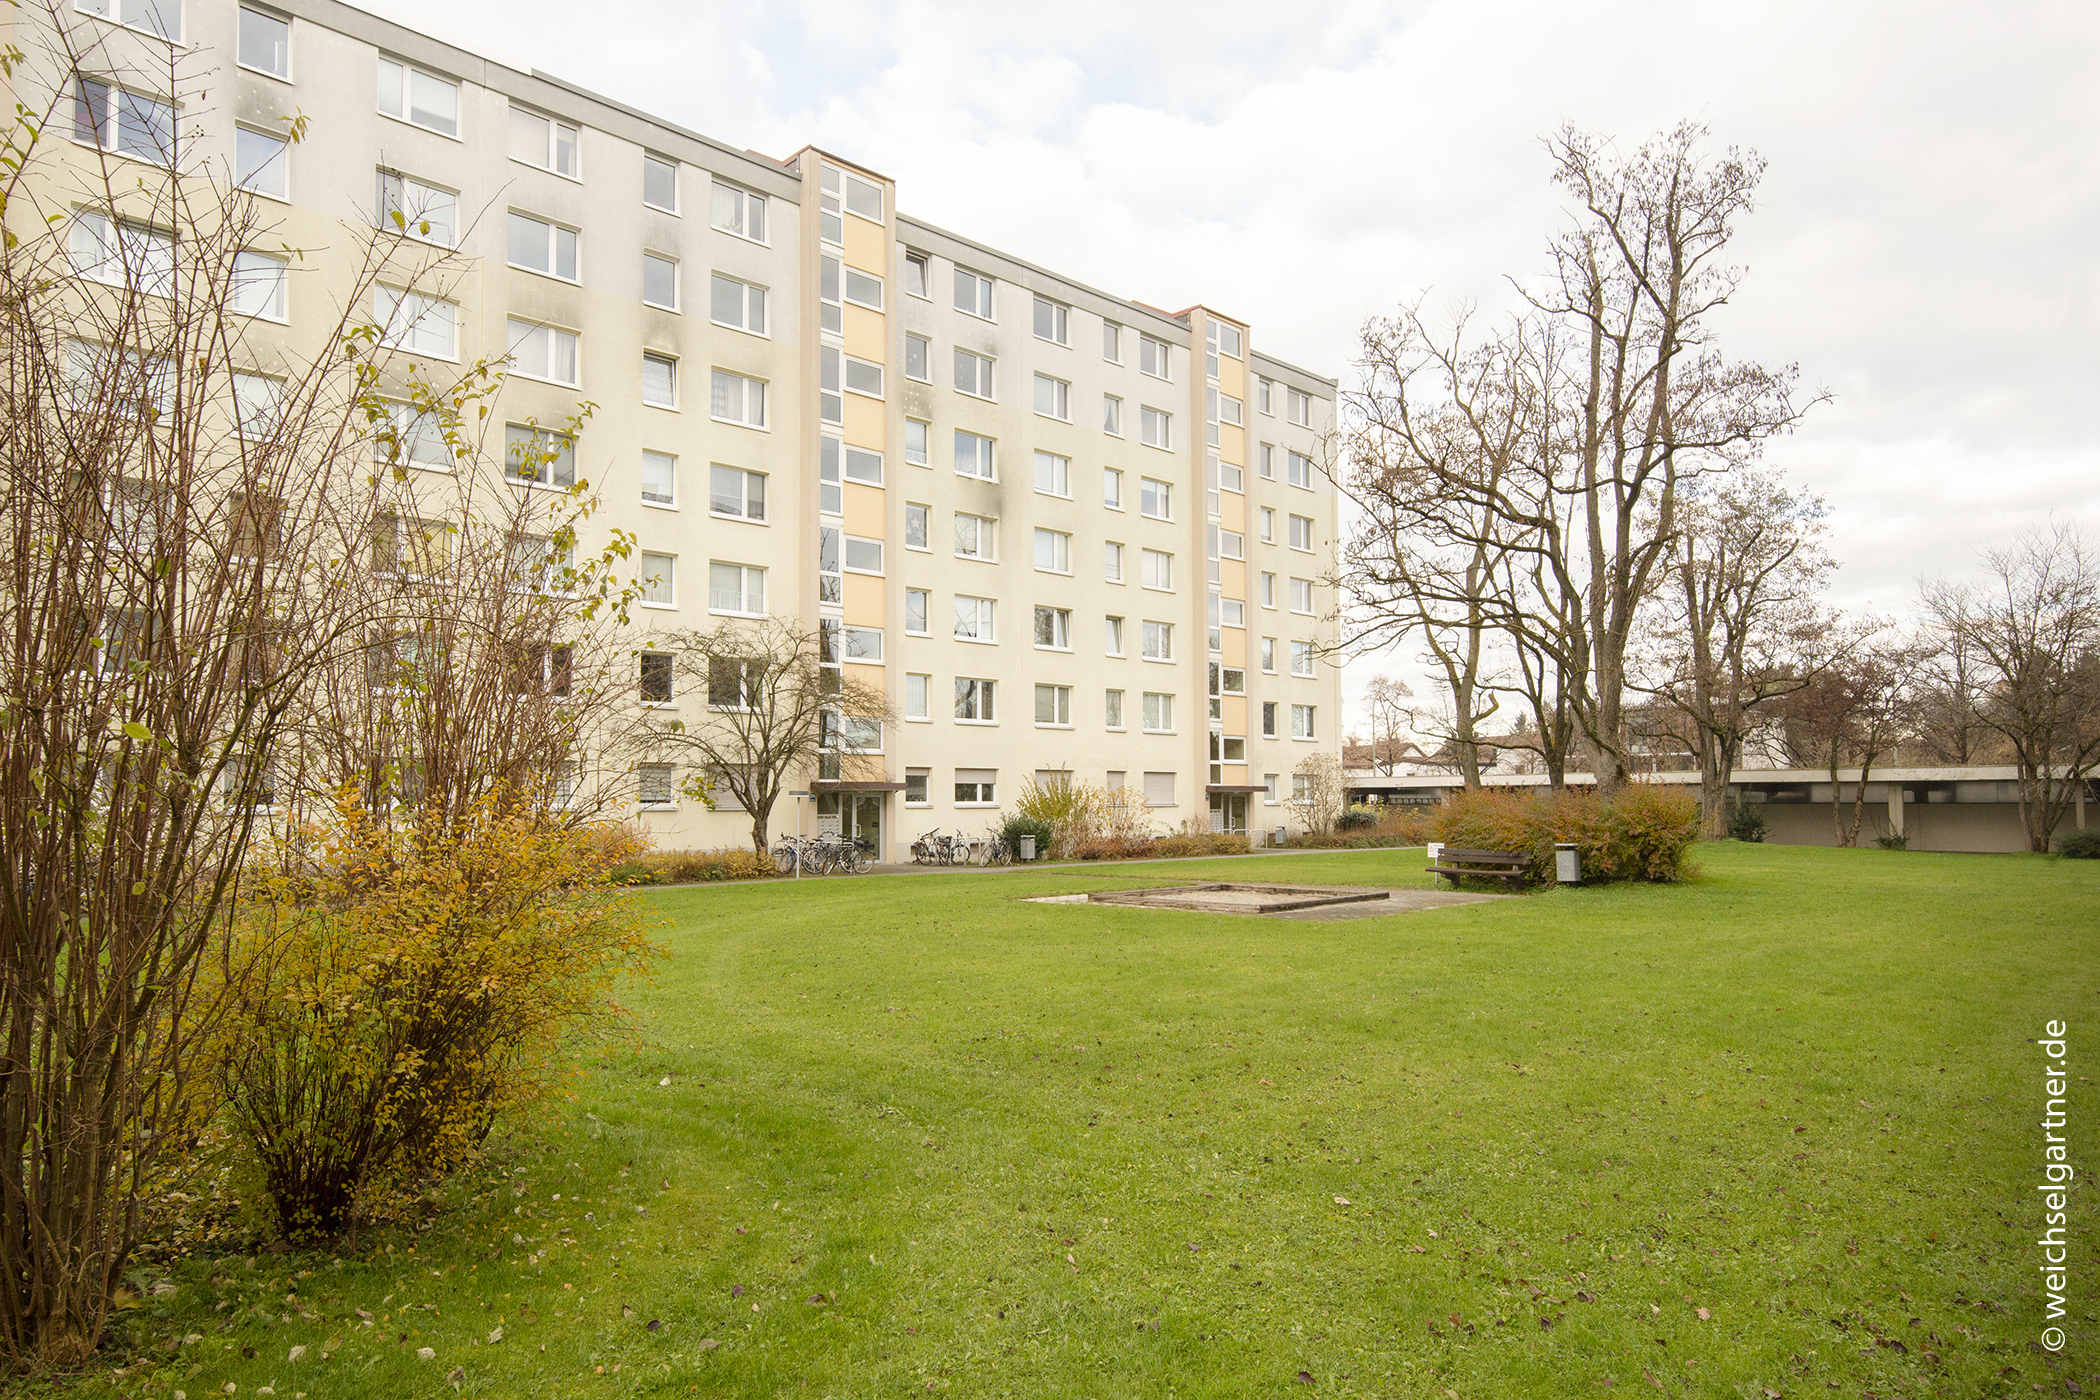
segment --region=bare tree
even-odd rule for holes
[[[1645,629],[1645,669],[1652,673],[1636,682],[1681,716],[1701,777],[1703,821],[1709,839],[1727,834],[1727,786],[1750,734],[1768,718],[1775,701],[1808,685],[1841,648],[1844,633],[1820,602],[1836,565],[1821,546],[1826,510],[1819,498],[1797,494],[1774,474],[1754,469],[1716,481],[1696,483],[1680,502],[1679,530],[1671,551],[1669,576]]]
[[[751,816],[753,849],[764,854],[771,810],[792,777],[804,773],[833,781],[880,771],[881,759],[863,751],[881,748],[880,730],[895,718],[882,690],[845,675],[842,629],[808,631],[788,620],[768,618],[668,634],[651,654],[668,658],[661,684],[706,696],[697,718],[646,727],[635,739],[649,753],[683,755],[690,770],[685,790],[711,805],[723,794]],[[655,683],[646,671],[643,686]]]
[[[333,273],[341,310],[306,334],[277,331],[231,309],[272,294],[272,267],[242,256],[261,246],[297,258],[222,164],[176,146],[176,104],[120,93],[95,23],[54,2],[14,33],[39,47],[4,60],[19,107],[0,184],[8,233],[0,261],[0,603],[8,618],[0,681],[0,1277],[0,1344],[14,1359],[71,1367],[93,1354],[139,1231],[141,1201],[182,1168],[184,1146],[210,1104],[197,1077],[219,1006],[206,975],[228,949],[244,862],[256,824],[276,800],[267,757],[285,738],[309,680],[362,646],[369,594],[358,581],[377,498],[365,425],[392,352],[366,314],[381,274],[396,288],[436,287],[447,271],[444,255],[401,260],[375,230],[341,229]],[[161,72],[129,74],[139,92],[202,97],[179,46]]]
[[[1923,647],[1902,637],[1872,636],[1850,645],[1780,703],[1791,758],[1800,767],[1823,767],[1830,777],[1833,826],[1838,846],[1854,847],[1864,824],[1867,786],[1875,766],[1893,751],[1911,725],[1911,689]],[[1857,767],[1858,776],[1848,805],[1839,773],[1846,766]]]
[[[1366,686],[1365,702],[1369,720],[1370,748],[1370,764],[1374,771],[1390,777],[1401,752],[1402,736],[1411,729],[1415,711],[1407,702],[1414,694],[1404,681],[1378,674]]]
[[[1986,579],[1976,585],[1936,581],[1925,586],[1924,606],[1934,625],[1942,676],[1953,671],[1973,680],[1974,718],[2010,747],[2019,775],[2021,813],[2031,851],[2044,851],[2087,778],[2100,763],[2100,553],[2076,526],[2054,521],[2049,527],[2028,532],[2010,547],[1985,552]]]
[[[1559,436],[1572,457],[1564,478],[1555,466],[1554,490],[1568,493],[1575,506],[1575,548],[1556,556],[1581,581],[1590,683],[1575,692],[1577,718],[1595,758],[1599,791],[1609,796],[1631,773],[1622,722],[1630,652],[1639,613],[1660,579],[1679,528],[1677,501],[1681,484],[1702,473],[1731,471],[1754,460],[1767,440],[1790,429],[1804,410],[1793,401],[1794,370],[1726,360],[1713,346],[1709,317],[1733,296],[1742,275],[1723,261],[1737,219],[1750,212],[1764,162],[1733,148],[1711,161],[1702,154],[1705,129],[1686,122],[1620,162],[1596,139],[1566,127],[1550,143],[1557,184],[1581,204],[1576,225],[1555,244],[1553,284],[1531,298],[1537,308],[1570,330],[1569,376],[1554,400],[1563,420]]]
[[[1292,804],[1300,809],[1310,834],[1323,837],[1332,833],[1346,801],[1346,788],[1339,762],[1332,753],[1310,754],[1295,766]]]

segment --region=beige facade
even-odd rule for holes
[[[297,112],[309,126],[260,183],[287,258],[282,302],[254,325],[259,369],[311,325],[332,323],[353,268],[341,232],[405,213],[399,260],[457,251],[417,353],[437,367],[511,358],[498,409],[507,424],[556,424],[583,399],[596,405],[573,466],[604,501],[589,528],[626,531],[664,583],[634,616],[638,654],[659,634],[761,612],[835,626],[849,665],[889,693],[901,718],[880,735],[878,791],[835,792],[813,771],[805,830],[825,815],[878,840],[892,859],[926,828],[982,830],[1046,769],[1132,790],[1164,830],[1189,822],[1259,830],[1287,824],[1292,769],[1310,752],[1339,752],[1339,680],[1312,652],[1331,637],[1338,505],[1322,464],[1334,424],[1335,384],[1258,353],[1251,326],[1201,306],[1171,314],[1111,296],[899,213],[892,181],[843,157],[809,148],[781,161],[734,149],[536,72],[519,72],[328,0],[245,7],[230,0],[85,0],[69,18],[78,72],[172,101],[188,163],[248,159]],[[637,812],[668,848],[746,842],[749,818],[676,795]],[[37,106],[75,77],[44,57],[17,76],[17,95]],[[684,716],[706,696],[672,695],[663,717]],[[797,809],[784,801],[772,825],[793,830]]]

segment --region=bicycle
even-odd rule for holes
[[[1004,866],[1014,862],[1014,853],[1000,832],[995,828],[989,829],[982,847],[978,864],[985,866]]]

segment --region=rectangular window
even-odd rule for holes
[[[445,470],[452,466],[451,448],[445,438],[441,421],[435,413],[417,413],[409,403],[390,402],[385,405],[387,419],[374,430],[373,440],[375,461],[392,464],[398,463]]]
[[[1170,483],[1150,478],[1141,478],[1140,507],[1141,514],[1151,518],[1165,520],[1172,519],[1172,487]]]
[[[846,626],[840,632],[840,660],[868,664],[881,664],[884,658],[884,634],[881,628]]]
[[[1276,608],[1276,575],[1272,572],[1263,571],[1260,576],[1260,599],[1262,607]]]
[[[990,561],[996,558],[995,544],[996,524],[994,519],[958,512],[954,518],[955,552],[958,557]]]
[[[930,769],[907,769],[905,775],[904,805],[911,807],[921,807],[930,806],[929,784],[930,778]]]
[[[1265,506],[1259,508],[1259,537],[1262,543],[1274,543],[1274,509]]]
[[[1220,626],[1244,629],[1245,624],[1244,603],[1238,599],[1225,598],[1220,600]]]
[[[1313,547],[1313,521],[1309,518],[1293,514],[1288,517],[1289,547],[1296,550],[1310,552]]]
[[[282,382],[274,378],[235,372],[232,378],[232,391],[235,427],[240,436],[252,440],[268,439],[277,428],[282,394]]]
[[[1139,365],[1140,371],[1148,376],[1171,380],[1171,345],[1148,335],[1141,335]]]
[[[1172,654],[1173,624],[1148,620],[1143,623],[1143,656],[1147,659],[1161,661],[1171,661]]]
[[[677,806],[673,764],[645,764],[637,765],[637,801],[642,808],[664,808]],[[645,667],[645,691],[647,674]]]
[[[1034,532],[1034,550],[1035,566],[1038,570],[1064,574],[1071,573],[1071,534],[1037,527]]]
[[[87,78],[76,79],[73,139],[77,142],[155,164],[173,165],[176,153],[176,109],[167,103]]]
[[[377,204],[376,215],[378,227],[396,231],[406,236],[447,248],[454,246],[458,229],[457,196],[454,192],[381,167],[376,169]]]
[[[1059,727],[1071,727],[1070,701],[1071,691],[1069,686],[1038,684],[1035,688],[1035,722],[1038,726]]]
[[[955,388],[964,393],[988,399],[993,398],[993,360],[958,347],[954,352]]]
[[[1307,427],[1311,427],[1311,398],[1306,392],[1290,388],[1287,392],[1287,417],[1290,422]]]
[[[377,65],[378,89],[378,111],[450,137],[458,137],[459,86],[453,81],[397,61],[381,58]]]
[[[1293,704],[1291,708],[1292,718],[1292,738],[1297,739],[1312,739],[1316,737],[1315,728],[1315,706]]]
[[[641,455],[640,484],[641,499],[647,503],[665,506],[676,506],[677,458],[673,455],[644,449]],[[763,512],[762,494],[760,500],[760,519]]]
[[[1121,336],[1123,328],[1119,324],[1112,322],[1104,322],[1104,340],[1103,344],[1104,358],[1107,362],[1118,364],[1122,363]]]
[[[1265,673],[1274,674],[1276,670],[1276,639],[1272,637],[1265,637],[1261,639],[1260,662],[1261,668]]]
[[[904,693],[903,716],[906,721],[930,721],[930,702],[931,676],[927,674],[907,673],[904,678]]]
[[[237,60],[240,66],[281,78],[289,79],[289,20],[270,13],[242,7],[239,18]]]
[[[995,770],[978,770],[956,769],[954,786],[955,800],[958,805],[987,806],[994,804]]]
[[[1070,610],[1038,606],[1034,610],[1034,645],[1038,648],[1061,650],[1070,650]]]
[[[1145,548],[1141,553],[1141,585],[1146,588],[1169,591],[1173,589],[1173,574],[1174,556],[1170,553]]]
[[[957,677],[954,682],[953,718],[962,721],[990,723],[995,719],[994,703],[995,682],[987,679]]]
[[[1106,433],[1117,436],[1122,436],[1121,421],[1121,413],[1122,401],[1120,397],[1104,393],[1103,420],[1103,428]]]
[[[843,599],[843,581],[840,562],[840,531],[835,528],[820,525],[818,554],[819,598],[820,603],[840,604]]]
[[[1124,577],[1124,546],[1121,542],[1108,541],[1104,543],[1104,571],[1106,580],[1110,582],[1121,583]]]
[[[573,487],[575,483],[575,440],[560,433],[521,424],[505,424],[504,429],[504,476],[509,480],[544,487]]]
[[[1291,451],[1288,455],[1288,484],[1305,489],[1311,489],[1313,485],[1313,463],[1311,458],[1299,452]]]
[[[509,113],[509,156],[513,159],[573,179],[580,178],[579,155],[579,130],[575,125],[513,106]]]
[[[930,341],[925,337],[907,333],[905,337],[905,348],[904,367],[907,378],[925,383],[930,380]]]
[[[710,273],[710,317],[715,323],[759,335],[768,333],[768,292],[766,288],[750,284],[715,273]]]
[[[925,253],[907,252],[905,258],[906,289],[908,294],[924,298],[930,297],[930,259]]]
[[[507,218],[507,259],[511,265],[573,282],[578,280],[578,235],[576,231],[517,211],[509,211]]]
[[[1142,716],[1143,728],[1148,732],[1170,732],[1174,729],[1173,710],[1173,695],[1166,693],[1144,692],[1142,703]]]
[[[1313,644],[1308,641],[1292,640],[1290,644],[1291,675],[1301,677],[1311,677],[1314,673]]]
[[[676,409],[678,402],[678,362],[674,357],[656,352],[644,352],[642,367],[642,399],[647,404]]]
[[[236,132],[235,170],[237,187],[242,190],[279,199],[288,199],[289,142],[278,136],[240,126]]]
[[[954,637],[959,640],[990,643],[996,641],[995,628],[995,600],[961,595],[954,597]]]
[[[878,399],[884,397],[884,367],[880,364],[847,355],[844,359],[844,386],[848,392]]]
[[[1244,493],[1244,470],[1240,465],[1220,462],[1218,466],[1218,476],[1219,484],[1222,489],[1236,493]]]
[[[1258,410],[1265,415],[1274,415],[1272,394],[1275,382],[1265,377],[1256,376]]]
[[[382,344],[392,348],[449,360],[456,358],[456,305],[419,293],[398,291],[382,285],[373,288],[373,317],[384,329]]]
[[[1239,532],[1228,530],[1221,530],[1219,534],[1219,553],[1221,558],[1239,560],[1244,558],[1244,536]]]
[[[257,253],[243,251],[236,254],[230,288],[230,309],[237,313],[278,321],[286,320],[287,265],[284,260]]]
[[[1219,394],[1217,400],[1219,422],[1226,425],[1239,426],[1243,424],[1243,404],[1240,399],[1224,394]]]
[[[1109,468],[1104,470],[1103,483],[1103,502],[1108,509],[1122,510],[1122,473],[1119,469]]]
[[[907,549],[918,550],[930,550],[930,506],[919,503],[907,503],[905,507],[904,526],[904,544]]]
[[[717,180],[711,185],[711,221],[714,228],[760,243],[767,242],[767,209],[766,196]]]
[[[507,321],[508,354],[514,372],[527,377],[572,387],[579,383],[579,341],[575,333],[542,325],[535,325],[512,318]]]
[[[884,541],[877,539],[848,535],[844,537],[844,567],[846,572],[880,576],[884,570]]]
[[[722,369],[713,369],[712,375],[710,406],[712,417],[756,428],[766,427],[766,383]]]
[[[1275,474],[1274,469],[1274,454],[1275,450],[1273,444],[1263,443],[1259,445],[1259,463],[1258,468],[1260,476],[1265,479],[1273,479]]]
[[[1034,406],[1035,413],[1066,421],[1070,420],[1069,383],[1039,373],[1034,376]]]
[[[909,635],[930,635],[930,590],[909,588],[905,592],[905,630]]]
[[[679,277],[679,261],[673,257],[644,250],[642,257],[642,286],[641,299],[647,305],[674,312],[680,310]],[[761,300],[760,328],[762,331],[763,317]]]
[[[765,568],[728,562],[711,561],[709,569],[709,612],[762,617],[765,613],[765,584],[766,572]]]
[[[644,703],[667,704],[673,701],[674,658],[670,653],[645,651],[640,654],[640,684],[641,698]]]
[[[884,284],[882,278],[847,266],[844,270],[844,300],[878,311],[884,310]]]
[[[1290,595],[1289,608],[1295,613],[1310,614],[1314,612],[1313,599],[1313,584],[1311,580],[1292,578],[1289,582]]]
[[[988,320],[994,319],[992,280],[957,266],[954,277],[954,309]]]
[[[1070,497],[1070,458],[1036,449],[1033,456],[1034,468],[1034,488],[1037,492],[1062,497]]]
[[[1112,730],[1120,730],[1124,728],[1124,717],[1123,713],[1124,691],[1120,689],[1107,689],[1105,693],[1104,716],[1105,727]]]
[[[710,510],[713,514],[754,521],[766,520],[767,475],[763,473],[713,463],[710,468]]]
[[[671,554],[644,552],[639,555],[639,574],[643,587],[641,602],[646,606],[670,608],[676,606],[676,558]]]
[[[1172,449],[1172,414],[1145,405],[1141,410],[1141,442],[1146,445],[1166,449]]]
[[[1261,704],[1261,731],[1263,738],[1277,738],[1277,728],[1278,702],[1266,701]]]
[[[1105,617],[1105,630],[1104,634],[1105,654],[1112,657],[1120,657],[1124,655],[1124,618],[1116,616]]]
[[[904,455],[908,464],[920,466],[930,466],[930,424],[917,419],[906,419],[904,426]]]
[[[1069,307],[1037,296],[1033,302],[1034,331],[1035,337],[1063,345],[1069,345]]]
[[[669,158],[645,152],[642,159],[643,173],[643,201],[645,205],[672,214],[678,213],[678,163]]]
[[[994,440],[958,429],[954,434],[954,458],[955,470],[958,474],[974,476],[986,480],[994,480]]]

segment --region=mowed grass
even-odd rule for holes
[[[339,1257],[271,1253],[183,1264],[177,1291],[126,1314],[145,1360],[88,1381],[87,1393],[343,1397],[514,1396],[1560,1396],[1616,1387],[1697,1396],[1980,1396],[2095,1391],[2092,1193],[2074,1192],[2072,1345],[2060,1360],[2039,1354],[2040,1032],[2051,1017],[2071,1023],[2074,1159],[2099,1167],[2088,1054],[2100,981],[2100,863],[1729,845],[1700,850],[1701,876],[1679,887],[1603,887],[1357,921],[1309,922],[1019,902],[1025,896],[1198,877],[1364,884],[1423,884],[1418,850],[1060,871],[877,877],[653,893],[670,957],[636,1003],[645,1040],[589,1064],[574,1105],[532,1138],[507,1139],[427,1229],[370,1235]]]

